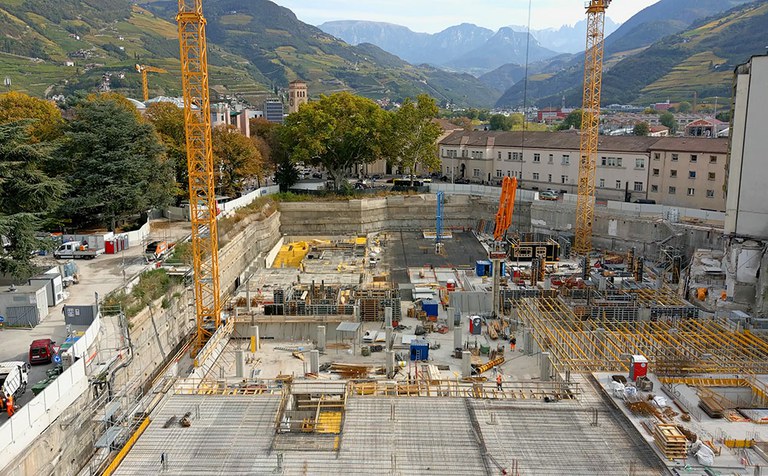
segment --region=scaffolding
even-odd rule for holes
[[[630,355],[641,354],[648,358],[650,369],[660,375],[680,375],[710,373],[768,373],[768,342],[748,331],[735,330],[719,319],[687,319],[660,317],[655,320],[643,320],[624,322],[579,315],[562,298],[529,298],[518,301],[518,317],[529,330],[541,351],[550,353],[551,362],[559,372],[597,372],[602,371],[627,372]]]

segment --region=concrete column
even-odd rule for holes
[[[385,307],[385,314],[384,312],[385,320],[385,327],[392,327],[393,325],[393,311],[392,307]]]
[[[251,300],[250,285],[249,281],[246,281],[246,293],[247,307],[247,311],[250,313],[252,311],[251,306]]]
[[[355,323],[356,322],[361,322],[361,311],[359,306],[355,305],[354,308]]]
[[[540,381],[549,381],[551,372],[550,353],[548,352],[542,352],[540,358]]]
[[[454,349],[463,348],[463,329],[462,325],[460,325],[454,329]]]
[[[447,307],[447,321],[446,323],[449,331],[454,329],[455,325],[454,323],[455,317],[454,308],[452,307]]]
[[[250,336],[251,340],[250,345],[250,352],[257,352],[260,348],[260,343],[259,326],[250,326]]]
[[[510,310],[510,326],[511,332],[516,332],[518,328],[518,321],[519,315],[518,310],[514,303],[513,303]]]
[[[638,311],[638,320],[641,321],[650,321],[651,319],[651,309],[649,308],[639,308]]]
[[[471,377],[471,353],[468,351],[462,351],[462,361],[461,365],[462,373],[462,377]]]
[[[238,378],[244,378],[244,350],[235,350],[235,376]]]
[[[321,351],[325,351],[326,345],[326,326],[317,326],[317,342],[316,346],[317,350]]]
[[[385,328],[386,336],[386,343],[385,347],[387,351],[391,351],[392,347],[393,327],[389,326]]]
[[[394,374],[395,370],[395,355],[394,351],[388,350],[386,353],[386,369],[387,377],[391,379]]]
[[[309,353],[310,373],[317,374],[319,373],[319,350],[311,350]]]
[[[523,332],[523,352],[528,355],[533,354],[533,337],[530,330],[526,328]]]

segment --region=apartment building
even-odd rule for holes
[[[649,167],[649,189],[648,198],[665,205],[721,211],[725,211],[725,190],[726,162],[728,150],[728,139],[707,139],[688,137],[660,138],[650,147],[651,160]]]
[[[600,136],[598,147],[595,180],[597,198],[605,200],[625,200],[652,199],[660,203],[718,210],[723,209],[722,187],[725,178],[724,169],[727,140],[713,139],[625,136]],[[523,188],[540,190],[550,188],[570,193],[577,193],[580,146],[580,135],[576,132],[532,132],[456,131],[439,142],[439,152],[442,163],[442,173],[450,180],[477,183],[497,183],[505,176],[517,177]],[[662,165],[667,161],[671,162],[674,153],[679,159],[685,154],[691,166],[684,174],[695,171],[694,180],[679,185],[668,180],[662,183],[661,175],[678,169]],[[707,198],[710,190],[719,190],[722,194]],[[678,185],[684,189],[685,196],[681,198],[677,192]],[[688,188],[694,188],[693,195],[687,196]],[[690,163],[692,155],[696,156],[696,161]],[[670,195],[670,186],[675,187]]]

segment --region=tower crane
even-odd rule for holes
[[[502,189],[495,221],[494,238],[493,246],[489,254],[492,264],[493,286],[493,312],[496,317],[501,316],[500,301],[500,291],[501,263],[507,256],[503,241],[504,236],[510,226],[514,210],[514,204],[517,187],[517,178],[513,177],[505,177],[502,182]]]
[[[604,45],[604,34],[605,12],[612,0],[589,0],[586,5],[588,19],[587,24],[581,130],[579,167],[574,252],[588,256],[592,248],[592,236],[595,202],[595,173],[598,144]]]
[[[207,51],[205,27],[206,23],[202,9],[202,0],[178,0],[178,13],[176,19],[178,24],[184,105],[184,117],[189,181],[190,211],[192,228],[191,241],[192,245],[197,329],[193,352],[198,353],[221,323],[217,223],[216,216],[215,177],[212,145]]]
[[[135,67],[136,71],[142,74],[142,78],[143,96],[145,103],[149,98],[149,94],[147,73],[151,72],[163,74],[168,72],[164,69],[145,65],[136,64]]]

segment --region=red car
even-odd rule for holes
[[[29,364],[47,363],[51,363],[56,352],[55,346],[55,342],[50,339],[39,339],[34,341],[30,344],[29,355]]]

